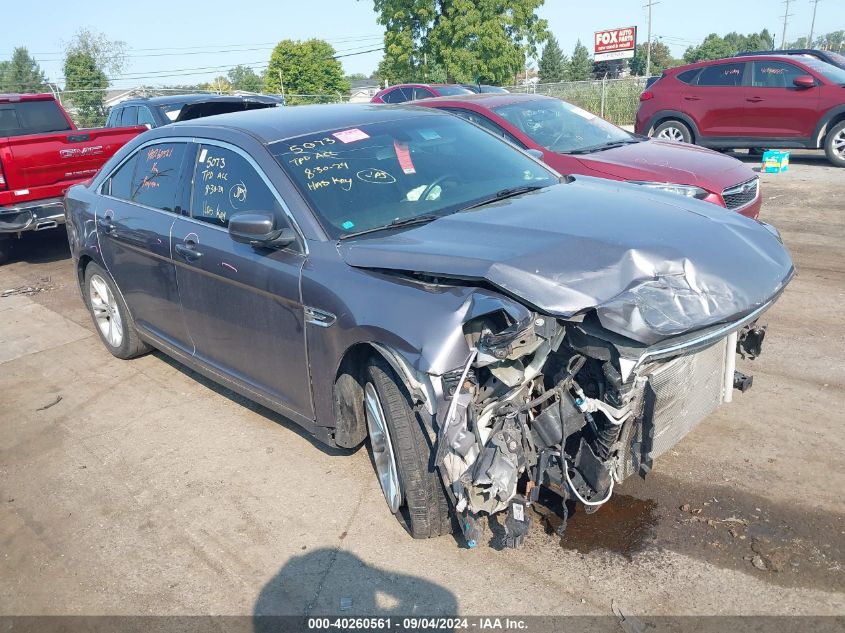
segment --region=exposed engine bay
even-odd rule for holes
[[[735,354],[753,357],[759,354],[765,332],[753,319],[728,331],[718,329],[694,340],[683,341],[658,353],[627,349],[623,341],[598,325],[589,315],[563,321],[533,312],[518,322],[503,309],[468,321],[462,329],[470,354],[463,366],[441,376],[443,398],[436,417],[439,422],[436,461],[450,493],[468,544],[473,547],[481,537],[481,516],[507,511],[506,546],[520,547],[530,526],[525,508],[537,500],[541,486],[582,504],[591,513],[612,497],[614,485],[632,474],[647,475],[658,456],[670,448],[722,403],[731,399],[733,388],[747,390],[752,378],[735,371]]]

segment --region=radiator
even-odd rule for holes
[[[724,400],[727,343],[724,339],[707,348],[692,354],[678,357],[656,367],[647,374],[642,396],[642,413],[641,422],[632,434],[627,457],[623,457],[622,477],[626,477],[642,470],[643,474],[650,470],[652,461],[673,447],[705,418],[713,412]]]

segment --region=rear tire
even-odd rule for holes
[[[654,130],[652,136],[660,140],[664,140],[676,142],[692,143],[692,134],[688,126],[680,121],[672,119],[659,124]]]
[[[391,367],[379,356],[370,362],[366,372],[365,394],[371,450],[379,448],[392,451],[392,458],[398,471],[398,503],[391,503],[392,494],[386,486],[376,458],[384,454],[372,452],[374,462],[388,506],[409,533],[415,538],[428,538],[449,534],[453,531],[449,501],[438,472],[433,463],[433,447],[423,430],[423,423],[419,414],[412,408],[410,399],[401,381]],[[383,411],[384,424],[380,425],[373,419],[373,406]],[[387,441],[377,438],[380,426],[386,431]]]
[[[845,167],[845,121],[841,121],[832,128],[825,137],[825,152],[830,163],[837,167]]]
[[[83,294],[97,332],[106,348],[117,358],[130,359],[148,352],[151,348],[140,339],[133,318],[116,285],[108,273],[96,263],[90,262],[85,269]]]

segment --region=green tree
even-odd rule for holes
[[[123,72],[126,62],[126,43],[118,40],[109,40],[106,35],[100,32],[83,28],[76,31],[73,39],[65,48],[65,53],[84,53],[92,58],[96,66],[108,76],[115,77]]]
[[[589,55],[587,48],[583,45],[579,39],[576,43],[572,56],[569,63],[568,72],[569,79],[572,81],[580,81],[592,78],[593,66],[593,62]]]
[[[335,58],[336,53],[334,48],[323,40],[311,39],[306,41],[282,40],[273,50],[265,76],[265,89],[270,92],[291,95],[322,95],[317,101],[334,101],[339,94],[347,95],[351,86],[344,76],[341,63]],[[290,96],[286,99],[288,104],[314,102],[315,98],[302,98]]]
[[[71,104],[70,112],[79,127],[96,127],[104,124],[106,115],[104,103],[104,95],[109,83],[105,74],[97,65],[96,61],[90,54],[83,52],[71,52],[66,55],[63,70],[65,77],[65,94],[67,99]]]
[[[545,39],[547,23],[535,13],[545,0],[373,0],[379,23],[386,28],[384,39],[385,53],[377,74],[392,83],[424,79],[426,69],[431,77],[441,67],[450,80],[465,82],[477,81],[501,84],[509,81],[516,69],[523,68],[526,54],[536,54],[537,44]]]
[[[350,82],[355,81],[367,80],[368,76],[364,73],[353,73],[345,76],[346,80]]]
[[[688,47],[683,56],[684,61],[688,63],[706,60],[717,59],[732,56],[739,52],[769,50],[774,46],[772,36],[766,28],[760,32],[745,35],[734,32],[729,33],[723,37],[715,33],[709,34],[700,45]]]
[[[677,64],[676,60],[673,58],[669,47],[661,42],[652,42],[651,47],[651,60],[650,75],[660,75],[663,70]],[[631,74],[638,76],[645,75],[646,70],[647,52],[648,45],[644,43],[637,46],[634,57],[630,61],[630,68]]]
[[[29,54],[25,47],[16,47],[13,52],[11,60],[6,62],[0,62],[0,93],[10,93],[43,92],[49,89],[44,73],[36,61]]]
[[[263,87],[263,82],[261,78],[252,68],[242,65],[238,65],[229,70],[227,77],[231,89],[257,93],[261,91]]]
[[[70,111],[77,124],[84,127],[100,126],[105,122],[105,94],[109,84],[109,75],[115,77],[120,74],[125,66],[125,52],[126,46],[124,42],[109,40],[104,34],[87,29],[79,29],[72,40],[66,47],[65,58],[63,70],[65,78],[65,96],[71,104]]]
[[[554,35],[550,34],[544,47],[539,62],[538,67],[539,81],[542,83],[550,83],[563,81],[566,79],[566,75],[568,60],[561,50],[557,40]]]
[[[233,85],[228,77],[220,75],[213,80],[205,83],[200,86],[201,90],[223,94],[227,94],[231,93],[233,89]]]

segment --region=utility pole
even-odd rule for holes
[[[788,18],[793,16],[788,13],[790,4],[792,0],[784,0],[782,4],[785,4],[785,12],[783,16],[783,25],[781,45],[781,49],[785,48],[785,40],[788,21]]]
[[[810,0],[813,4],[813,12],[810,32],[807,44],[807,48],[812,48],[813,44],[814,26],[816,15],[817,6],[820,0]]]
[[[646,77],[650,76],[651,52],[652,15],[652,7],[655,5],[661,3],[650,0],[647,4],[643,5],[643,7],[648,9],[647,43],[647,54],[645,74]]]

